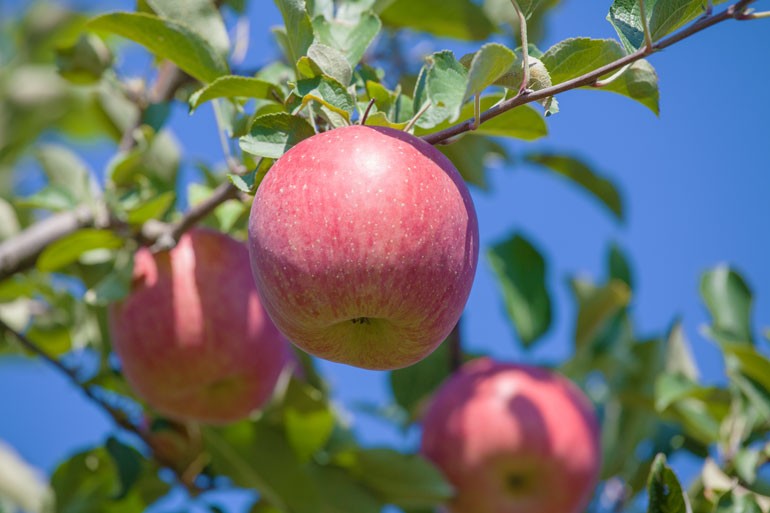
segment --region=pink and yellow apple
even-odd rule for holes
[[[442,385],[430,403],[423,422],[422,453],[442,470],[455,488],[456,495],[447,508],[453,513],[582,513],[592,496],[600,472],[601,454],[598,423],[591,404],[577,386],[559,374],[541,368],[495,362],[487,357],[469,362]]]
[[[224,234],[204,229],[196,229],[184,235],[174,249],[154,254],[144,247],[136,253],[132,289],[127,298],[110,306],[110,329],[115,350],[120,359],[126,379],[140,397],[160,412],[172,418],[215,423],[226,423],[244,418],[270,398],[279,376],[292,358],[290,347],[263,310],[251,276],[248,252],[244,244]]]
[[[478,257],[478,224],[471,197],[459,173],[445,156],[425,142],[405,132],[383,127],[351,126],[319,134],[297,144],[275,163],[256,192],[249,223],[249,240],[253,274],[265,308],[279,329],[295,344],[311,354],[330,360],[370,369],[391,369],[409,366],[430,354],[453,329],[466,303],[475,274]]]

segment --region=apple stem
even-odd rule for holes
[[[373,97],[369,102],[360,120],[360,125],[365,125],[366,121],[371,110],[375,103],[375,99]]]
[[[404,128],[403,131],[408,132],[412,129],[418,120],[428,109],[431,105],[430,101],[426,101],[422,106],[418,112],[413,116]]]
[[[519,20],[522,55],[522,62],[523,76],[521,85],[519,89],[519,94],[524,94],[528,89],[530,78],[528,42],[527,20],[525,15],[518,3],[517,0],[510,0],[515,10]]]

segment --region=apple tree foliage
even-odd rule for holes
[[[441,474],[419,455],[359,445],[310,358],[300,354],[305,378],[283,383],[269,406],[250,420],[222,427],[181,425],[155,414],[128,388],[112,355],[105,317],[106,305],[125,296],[130,285],[133,252],[139,244],[166,246],[193,223],[201,223],[244,238],[250,198],[276,158],[312,134],[359,122],[409,130],[439,145],[473,187],[486,188],[485,162],[512,159],[500,138],[530,141],[548,136],[547,117],[558,112],[558,93],[578,87],[617,93],[658,113],[657,74],[646,56],[714,22],[750,16],[748,0],[721,6],[698,0],[646,0],[643,17],[637,0],[608,0],[608,20],[617,31],[617,39],[573,38],[543,49],[537,46],[544,23],[559,0],[518,0],[528,33],[529,91],[519,94],[523,79],[520,19],[510,0],[274,0],[285,24],[272,30],[281,58],[256,70],[238,70],[239,42],[230,23],[246,12],[246,0],[138,0],[135,12],[81,13],[48,2],[33,2],[14,20],[2,20],[0,58],[0,352],[45,358],[115,419],[115,433],[101,444],[62,460],[47,484],[39,482],[8,447],[0,446],[0,462],[23,478],[16,483],[0,475],[0,511],[141,512],[175,487],[184,487],[197,507],[217,512],[223,508],[207,495],[213,489],[242,488],[258,492],[252,513],[375,513],[390,505],[408,513],[435,512],[453,491]],[[602,422],[603,472],[590,511],[711,512],[767,512],[770,508],[770,483],[760,470],[770,459],[770,360],[760,351],[752,325],[752,289],[735,270],[722,266],[703,274],[699,293],[712,318],[708,333],[723,353],[729,381],[704,385],[681,326],[674,319],[667,333],[640,336],[630,306],[636,280],[622,249],[612,246],[607,253],[606,275],[593,281],[575,277],[568,285],[574,300],[572,354],[558,369],[583,387],[595,403]],[[518,340],[526,347],[537,343],[552,323],[552,292],[546,285],[548,263],[531,240],[518,233],[485,250]],[[417,365],[390,373],[393,401],[378,411],[405,431],[416,425],[431,393],[465,359],[456,330],[437,351]],[[213,103],[226,161],[198,162],[204,179],[179,190],[179,168],[185,157],[167,123],[172,101],[186,103],[190,112]],[[587,191],[615,217],[624,217],[623,202],[613,182],[568,154],[531,152],[523,158]],[[476,50],[464,56],[440,50],[417,62],[407,61],[397,44],[400,32],[471,42]],[[157,73],[149,85],[116,73],[115,60],[138,43],[154,56]],[[35,159],[45,175],[45,185],[31,195],[13,195],[12,170],[23,159]],[[115,151],[103,170],[92,171],[67,141],[110,140]],[[682,451],[702,459],[702,471],[688,490],[683,489],[665,458]],[[70,368],[67,354],[78,351],[94,360],[87,368]],[[41,227],[44,244],[24,236]],[[482,124],[470,131],[473,118],[483,111]]]

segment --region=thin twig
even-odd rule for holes
[[[513,6],[519,20],[520,36],[521,40],[523,76],[521,85],[519,91],[519,95],[529,91],[530,72],[529,65],[528,38],[527,21],[524,13],[518,4],[517,0],[510,0]]]
[[[491,119],[519,106],[544,99],[577,88],[594,84],[598,79],[627,65],[644,58],[655,52],[665,49],[714,25],[730,19],[741,19],[746,8],[756,0],[741,0],[720,13],[709,17],[702,18],[684,29],[652,45],[651,49],[644,47],[613,62],[578,77],[550,87],[531,92],[525,95],[520,94],[510,99],[495,105],[481,114],[481,123]],[[423,140],[434,145],[454,136],[470,131],[475,120],[469,119],[446,129],[423,136]]]
[[[373,97],[369,102],[360,120],[360,125],[365,125],[367,119],[371,110],[375,103],[375,99]]]
[[[612,75],[606,79],[598,80],[593,84],[593,87],[601,88],[606,86],[613,82],[621,76],[630,68],[633,63],[629,63],[617,71]]]
[[[413,127],[422,115],[429,109],[431,105],[431,101],[426,101],[422,106],[418,112],[414,115],[403,129],[405,132],[409,132]]]
[[[150,434],[131,422],[126,413],[114,407],[97,395],[93,387],[83,384],[80,380],[75,370],[69,368],[48,353],[23,334],[17,331],[0,319],[0,332],[5,332],[10,334],[19,342],[22,347],[38,356],[67,378],[88,400],[108,414],[117,426],[137,436],[152,452],[154,458],[160,465],[173,471],[178,481],[193,495],[203,491],[194,482],[196,476],[184,475],[184,471],[178,469],[176,462],[168,460],[161,455],[156,449]]]

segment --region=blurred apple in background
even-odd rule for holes
[[[414,364],[435,349],[452,330],[465,306],[475,274],[478,257],[478,223],[470,195],[458,171],[444,155],[425,142],[405,132],[383,127],[351,126],[315,135],[297,144],[275,163],[256,192],[249,223],[249,239],[253,273],[265,307],[280,330],[299,347],[321,358],[370,369],[394,369]]]
[[[244,244],[224,234],[204,229],[196,229],[185,234],[175,248],[154,255],[146,248],[140,249],[135,256],[133,286],[128,298],[110,306],[110,327],[114,348],[120,359],[126,379],[138,394],[158,411],[172,418],[224,424],[243,418],[270,398],[281,373],[293,359],[289,345],[267,316],[260,303],[251,275],[247,248]]]
[[[448,509],[453,513],[582,513],[590,500],[599,477],[601,458],[599,425],[590,402],[574,384],[559,374],[537,367],[499,363],[486,357],[466,364],[440,387],[428,408],[423,423],[422,453],[440,468],[455,487],[456,495]]]

